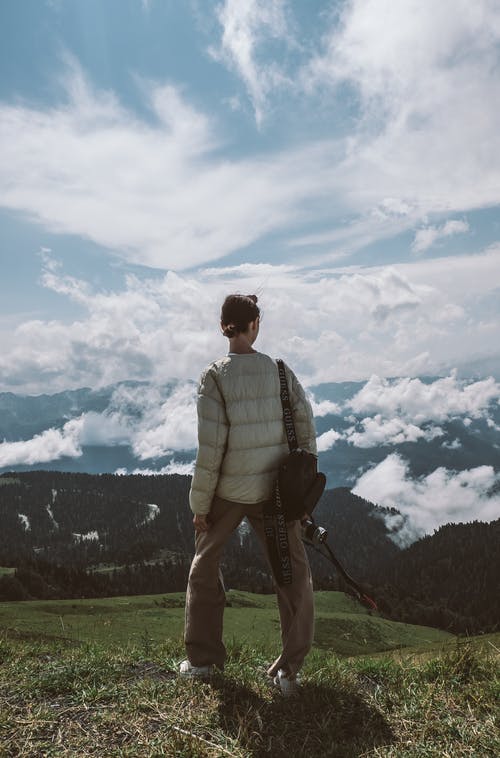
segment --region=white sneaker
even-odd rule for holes
[[[273,680],[274,685],[279,686],[284,697],[291,697],[299,695],[300,675],[291,676],[290,677],[284,669],[279,669]]]
[[[187,678],[192,678],[209,679],[213,673],[214,669],[214,665],[209,665],[197,667],[192,665],[188,659],[181,661],[179,668],[179,676]]]

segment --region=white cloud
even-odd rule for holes
[[[488,427],[496,431],[500,431],[500,425],[499,425],[491,418],[487,418],[486,421]]]
[[[403,266],[312,270],[297,267],[250,265],[225,268],[219,278],[211,270],[183,276],[171,272],[147,280],[129,276],[122,291],[97,292],[86,283],[66,276],[56,265],[45,263],[43,284],[77,303],[82,314],[75,321],[28,319],[2,332],[3,349],[0,355],[0,388],[20,392],[56,391],[79,386],[99,387],[127,379],[145,380],[159,386],[168,379],[196,380],[204,366],[226,351],[226,343],[218,328],[220,305],[228,291],[258,292],[264,315],[258,349],[288,361],[305,384],[364,379],[374,373],[379,377],[442,373],[474,351],[487,356],[498,352],[498,320],[494,313],[475,315],[472,303],[493,295],[500,275],[500,256],[495,249],[483,254],[455,260],[452,281],[449,274],[450,258]],[[371,381],[358,400],[358,415],[391,414],[398,393],[407,394],[406,405],[416,391],[415,405],[421,409],[440,402],[449,408],[452,400],[457,403],[456,413],[472,413],[478,404],[494,396],[498,389],[492,380],[466,391],[455,378],[426,389],[422,382],[393,388]],[[315,404],[316,416],[337,412],[334,405]],[[380,400],[370,405],[368,395],[373,383],[375,394],[383,390]],[[387,407],[379,404],[388,393],[393,398]],[[407,419],[418,425],[420,421],[410,415]]]
[[[410,219],[424,219],[428,213],[451,213],[500,203],[500,92],[497,85],[498,45],[500,38],[500,6],[488,0],[444,0],[440,2],[407,0],[347,0],[325,33],[322,47],[304,69],[302,81],[309,94],[324,98],[337,91],[340,85],[350,87],[359,106],[359,128],[350,136],[348,152],[335,171],[338,179],[350,194],[350,202],[360,210],[375,210],[383,198],[395,198],[411,209]]]
[[[223,156],[215,125],[207,115],[192,106],[180,89],[171,83],[158,83],[135,75],[135,80],[151,113],[151,120],[142,119],[121,104],[114,92],[93,88],[75,57],[66,53],[61,78],[66,100],[47,109],[22,103],[0,103],[0,160],[3,176],[0,194],[0,206],[22,212],[53,233],[72,234],[91,240],[130,261],[160,268],[181,269],[215,260],[274,231],[282,230],[307,215],[303,200],[325,194],[324,147],[308,143],[290,152],[277,152],[253,158],[230,159]]]
[[[381,414],[377,414],[371,418],[364,418],[359,422],[360,432],[355,426],[345,431],[345,437],[351,445],[362,448],[369,448],[381,445],[395,445],[410,442],[415,442],[420,439],[431,440],[444,434],[441,428],[433,426],[423,429],[413,423],[409,423],[398,417],[387,419],[382,418]]]
[[[323,417],[327,415],[334,414],[338,414],[342,411],[339,405],[329,400],[324,400],[317,402],[314,397],[312,393],[308,393],[308,398],[312,408],[314,417]]]
[[[130,447],[134,455],[140,460],[172,455],[174,451],[194,450],[197,446],[196,395],[196,385],[190,381],[173,388],[165,388],[150,386],[118,387],[112,396],[109,408],[102,413],[88,412],[68,421],[59,429],[51,428],[28,440],[0,443],[0,467],[5,468],[13,465],[46,463],[65,457],[73,458],[82,456],[82,446],[110,446],[125,445]],[[186,474],[191,464],[171,463],[162,469],[161,473],[180,472],[184,466]]]
[[[131,429],[126,419],[121,418],[116,414],[88,412],[70,422],[72,431],[77,436],[79,448],[81,445],[88,446],[95,445],[110,446],[128,444],[131,434]]]
[[[88,412],[65,423],[61,429],[51,428],[27,440],[0,443],[0,467],[6,467],[14,465],[31,465],[58,460],[63,457],[76,458],[82,456],[82,445],[105,445],[110,446],[122,444],[127,444],[130,440],[132,430],[124,426],[123,419],[119,419],[116,415],[100,414],[93,412]]]
[[[125,444],[130,446],[135,457],[140,460],[153,459],[172,454],[176,451],[193,450],[197,447],[196,386],[193,381],[171,387],[151,386],[119,386],[113,393],[109,408],[102,414],[86,414],[81,417],[80,445],[100,444],[104,445]]]
[[[428,441],[444,435],[442,428],[430,425],[425,428],[421,428],[398,417],[385,420],[379,413],[372,418],[368,417],[361,420],[341,433],[331,429],[317,437],[318,452],[324,452],[332,448],[338,440],[345,440],[350,444],[359,448],[366,448],[415,442],[421,439]]]
[[[477,418],[486,415],[490,404],[498,405],[500,396],[500,385],[493,378],[472,382],[459,381],[455,374],[427,383],[417,378],[409,378],[390,380],[373,375],[363,387],[347,404],[357,414],[376,414],[391,419],[397,416],[418,425],[432,420],[443,422],[453,417],[466,415],[472,418]]]
[[[139,425],[135,428],[132,444],[134,454],[141,460],[160,457],[176,450],[191,450],[197,447],[196,387],[194,384],[180,384],[158,407],[148,405],[147,412]]]
[[[404,545],[448,522],[466,522],[473,520],[489,521],[500,517],[500,495],[489,496],[490,490],[500,479],[491,466],[482,466],[459,472],[453,471],[440,467],[428,475],[414,479],[410,475],[408,463],[396,454],[391,454],[382,462],[362,475],[353,489],[354,493],[381,506],[397,508],[405,516],[404,520],[396,525],[399,529],[394,535],[394,539]]]
[[[261,125],[264,117],[269,95],[273,89],[289,81],[284,73],[284,69],[275,62],[259,55],[260,46],[273,40],[293,44],[285,13],[286,5],[285,0],[226,0],[218,9],[218,18],[223,30],[220,50],[211,49],[211,53],[216,59],[224,61],[231,69],[235,69],[243,81],[253,105],[257,126]]]
[[[219,259],[276,232],[301,245],[332,244],[319,254],[336,259],[373,242],[427,223],[421,235],[436,234],[428,219],[433,213],[448,214],[500,203],[500,96],[496,82],[497,43],[500,38],[500,12],[486,0],[474,4],[444,0],[439,9],[440,31],[437,35],[435,4],[401,0],[394,9],[388,0],[349,1],[326,34],[322,47],[300,79],[286,52],[296,48],[285,0],[228,0],[217,9],[223,31],[220,56],[242,76],[261,121],[274,87],[288,86],[312,114],[323,99],[334,109],[338,86],[347,83],[356,89],[361,112],[356,128],[345,138],[308,129],[290,147],[268,148],[238,160],[225,154],[221,125],[190,103],[184,91],[173,82],[155,82],[133,74],[151,114],[149,121],[122,106],[114,92],[93,88],[73,55],[64,55],[62,79],[66,100],[49,108],[30,107],[25,101],[0,105],[0,160],[4,174],[0,205],[23,213],[52,232],[73,234],[91,240],[130,261],[160,268],[183,269]],[[453,220],[444,225],[447,235],[462,221]],[[303,59],[307,45],[296,54]]]
[[[459,438],[454,438],[451,442],[447,441],[443,442],[441,446],[441,447],[452,450],[460,449],[462,446],[461,442],[460,442]]]
[[[65,456],[73,458],[81,456],[82,452],[78,439],[78,424],[73,421],[68,421],[61,430],[51,428],[27,441],[5,442],[0,443],[0,466],[4,468],[22,464],[30,465],[57,460]]]
[[[357,393],[345,403],[345,410],[357,414],[351,418],[353,425],[342,434],[342,438],[358,448],[369,448],[381,445],[395,445],[420,440],[430,441],[445,434],[437,422],[443,423],[454,418],[461,418],[465,425],[470,425],[471,419],[485,418],[490,427],[489,410],[500,405],[500,384],[491,377],[485,380],[471,381],[459,380],[454,372],[449,376],[426,382],[418,378],[388,379],[373,375]],[[451,449],[460,447],[459,440],[442,442],[442,446]]]
[[[416,252],[422,252],[433,246],[436,241],[456,234],[468,232],[470,228],[467,222],[459,220],[449,220],[440,226],[430,226],[419,229],[416,233],[412,248]]]
[[[322,434],[317,437],[317,448],[318,452],[324,452],[332,448],[339,439],[342,439],[342,435],[335,430],[331,429],[326,432]]]

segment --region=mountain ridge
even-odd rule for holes
[[[0,537],[0,565],[15,567],[17,575],[0,577],[0,598],[11,599],[31,597],[74,597],[184,590],[194,543],[192,517],[188,504],[189,476],[127,476],[78,474],[42,471],[24,473],[12,472],[0,476],[0,517],[3,527]],[[389,520],[400,517],[397,510],[380,508],[353,494],[347,487],[326,491],[315,511],[316,521],[327,529],[333,551],[350,572],[377,601],[381,610],[391,619],[424,624],[454,631],[495,631],[500,623],[500,599],[495,601],[500,564],[500,522],[448,525],[403,550],[395,544]],[[267,563],[253,532],[243,527],[234,533],[224,553],[222,565],[227,586],[253,592],[272,592],[272,583]],[[316,589],[348,590],[329,562],[309,548],[310,560]]]

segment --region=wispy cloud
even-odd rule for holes
[[[223,257],[273,231],[282,230],[304,215],[300,207],[304,199],[324,192],[321,167],[322,151],[308,145],[286,154],[276,153],[265,158],[230,159],[221,157],[220,145],[212,119],[189,104],[178,86],[136,78],[152,117],[145,121],[122,106],[114,92],[96,90],[87,79],[76,58],[66,54],[61,81],[65,94],[64,101],[47,109],[23,104],[0,104],[0,158],[3,173],[0,206],[25,213],[52,232],[73,234],[88,238],[132,262],[168,269],[187,268]]]
[[[346,186],[359,203],[374,207],[376,199],[395,198],[411,208],[414,220],[435,212],[447,213],[499,203],[500,92],[497,85],[498,45],[500,38],[500,8],[487,0],[480,0],[472,5],[465,0],[443,0],[440,4],[402,0],[396,4],[386,0],[348,0],[325,32],[322,45],[303,70],[302,83],[311,96],[315,92],[324,98],[344,85],[356,95],[360,127],[352,134],[349,154],[337,169],[344,174]]]
[[[413,250],[418,253],[425,251],[435,244],[439,240],[451,236],[469,231],[470,227],[466,221],[460,220],[450,220],[439,226],[428,226],[417,230],[412,246]]]
[[[406,230],[417,229],[416,249],[458,230],[456,219],[440,228],[429,221],[433,214],[450,214],[500,203],[500,100],[495,73],[500,35],[499,13],[490,2],[480,0],[480,12],[469,4],[444,2],[438,7],[403,0],[394,8],[379,0],[367,4],[352,0],[325,32],[323,44],[300,74],[279,62],[279,50],[295,46],[286,2],[227,0],[217,11],[223,31],[219,56],[243,78],[260,122],[270,104],[273,89],[293,84],[293,90],[313,114],[319,100],[326,100],[333,109],[340,84],[355,91],[360,112],[348,136],[305,129],[294,138],[293,147],[259,149],[258,144],[239,159],[225,150],[228,135],[218,120],[191,103],[183,87],[172,81],[155,81],[133,74],[150,115],[148,119],[124,106],[115,92],[94,87],[73,54],[64,54],[60,76],[63,98],[51,107],[31,106],[24,100],[0,104],[0,158],[3,173],[0,206],[22,212],[52,232],[77,235],[93,241],[132,262],[163,268],[184,269],[220,259],[272,234],[284,236],[297,256],[308,257],[313,244],[325,258],[336,258]],[[436,37],[436,11],[440,18],[440,34]]]
[[[222,27],[221,45],[219,49],[212,47],[210,51],[213,57],[224,62],[240,76],[244,83],[253,106],[257,125],[261,126],[264,119],[270,93],[277,87],[290,82],[283,67],[269,57],[269,49],[264,57],[260,55],[260,48],[265,44],[274,41],[293,46],[293,39],[287,22],[286,9],[286,0],[227,0],[219,6],[217,14],[219,22]]]

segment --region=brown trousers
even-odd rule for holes
[[[223,668],[226,656],[226,650],[222,640],[225,593],[219,566],[221,554],[228,538],[246,516],[265,550],[265,540],[262,510],[262,503],[244,504],[227,501],[215,496],[210,513],[210,527],[208,531],[195,533],[195,552],[190,571],[186,599],[185,626],[185,642],[188,658],[192,665],[199,666],[214,664]],[[314,606],[312,580],[308,559],[301,538],[301,528],[298,520],[287,524],[293,583],[282,586],[276,585],[276,589],[281,625],[282,651],[268,670],[268,675],[273,676],[283,667],[291,676],[297,673],[312,645],[314,630]]]

